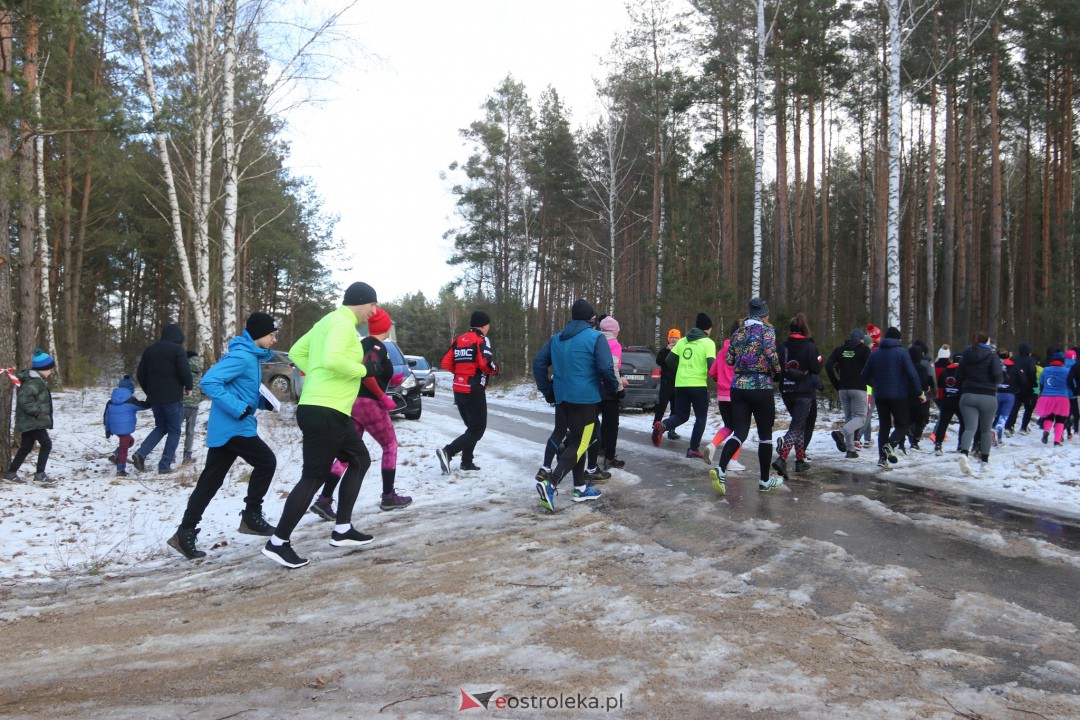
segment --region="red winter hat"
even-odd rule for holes
[[[367,321],[369,334],[374,335],[381,334],[389,331],[392,324],[392,320],[388,313],[383,308],[377,308],[369,317]]]
[[[867,324],[866,329],[867,334],[871,337],[872,342],[877,343],[879,342],[881,338],[882,332],[879,328],[872,324]]]

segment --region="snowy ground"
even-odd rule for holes
[[[55,393],[54,447],[47,473],[60,481],[54,488],[0,482],[0,537],[5,551],[0,559],[0,583],[14,581],[46,582],[72,574],[111,574],[177,562],[177,555],[164,544],[175,529],[201,467],[208,400],[201,409],[196,456],[200,461],[169,476],[134,472],[127,478],[117,478],[107,456],[115,447],[103,437],[100,414],[110,392],[105,387]],[[955,451],[935,458],[927,441],[883,476],[889,480],[1013,505],[1066,518],[1080,519],[1080,436],[1057,448],[1043,444],[1033,422],[1031,435],[1015,435],[993,450],[989,467],[971,477],[960,473]],[[461,430],[430,415],[419,422],[394,422],[400,442],[397,486],[413,496],[416,508],[449,501],[440,491],[445,484],[431,450],[441,446]],[[536,453],[521,452],[505,453],[493,467],[456,484],[453,502],[468,506],[497,493],[514,506],[531,507],[536,499],[531,479],[539,462],[548,425],[537,422]],[[280,414],[260,413],[260,432],[278,455],[278,471],[265,507],[272,522],[301,470],[300,434],[293,419],[294,406],[287,403]],[[203,520],[199,544],[213,552],[250,552],[249,543],[229,544],[245,537],[235,533],[249,468],[239,460]],[[822,411],[808,452],[815,467],[878,474],[875,452],[864,451],[857,460],[840,457],[827,431],[839,426],[839,415]],[[526,384],[490,392],[490,414],[500,415],[500,407],[542,410],[548,408],[533,386]],[[377,508],[379,446],[367,437],[374,462],[358,503],[355,525],[362,528],[384,516]],[[647,433],[652,416],[627,414],[621,418],[621,433]],[[140,413],[135,447],[153,426],[149,412]],[[490,456],[498,447],[497,434],[487,435],[480,452]],[[22,476],[28,478],[33,472],[34,453],[23,465]],[[719,426],[714,402],[707,439]],[[945,448],[954,450],[957,425],[952,425]],[[788,419],[780,410],[777,423],[781,433]],[[442,376],[439,393],[448,396],[446,376]],[[146,465],[155,467],[161,443]],[[688,437],[689,423],[679,430]]]
[[[0,483],[0,643],[0,715],[22,718],[333,718],[535,717],[706,718],[1080,718],[1080,633],[1075,626],[981,593],[930,580],[901,559],[873,565],[846,552],[840,527],[833,541],[780,539],[774,531],[782,517],[735,520],[724,509],[728,499],[681,503],[671,522],[702,530],[694,547],[673,548],[616,521],[626,502],[650,503],[641,478],[620,470],[604,489],[607,511],[564,502],[553,517],[538,510],[532,481],[548,426],[537,422],[535,452],[518,438],[488,430],[477,457],[485,472],[444,478],[431,451],[459,433],[460,424],[427,411],[420,422],[399,421],[399,488],[416,498],[411,509],[389,513],[378,511],[378,446],[353,519],[377,541],[354,552],[328,547],[329,525],[308,514],[292,538],[311,566],[287,572],[260,556],[261,539],[236,533],[247,469],[239,463],[204,517],[200,545],[209,557],[189,563],[167,547],[201,465],[162,478],[151,472],[115,479],[99,420],[107,388],[57,393],[52,488]],[[1079,518],[1080,439],[1055,449],[1034,434],[1013,438],[993,453],[990,469],[975,479],[960,475],[955,455],[912,454],[886,477]],[[1003,543],[1000,534],[949,518],[904,517],[868,497],[825,493],[822,502],[888,524],[924,523],[944,546],[954,537],[995,554]],[[300,439],[289,404],[280,415],[260,414],[260,428],[280,462],[265,511],[272,522],[300,472]],[[814,466],[875,474],[873,453],[851,461],[839,457],[827,432],[838,418],[823,414],[810,449]],[[615,711],[496,707],[496,697],[560,697],[618,698]],[[1077,554],[1033,540],[1009,548],[1052,572],[1075,573]],[[491,414],[547,407],[528,386],[491,392]],[[649,417],[625,414],[621,433],[647,433]],[[706,466],[675,456],[671,467],[698,473],[707,488]],[[468,708],[466,692],[475,697],[495,691],[490,709]],[[788,501],[772,493],[766,498],[780,514]],[[151,425],[142,417],[137,442]]]

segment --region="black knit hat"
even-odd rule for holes
[[[377,295],[375,289],[366,283],[362,282],[353,282],[347,289],[344,295],[343,305],[348,306],[362,305],[377,302]]]
[[[900,330],[891,326],[886,329],[884,336],[886,338],[897,339],[897,340],[901,339],[901,335]]]
[[[712,328],[713,324],[712,320],[708,315],[703,312],[699,312],[695,321],[695,327],[704,331]]]
[[[248,318],[246,322],[245,327],[252,340],[257,340],[279,330],[274,320],[271,316],[263,312],[253,312]]]
[[[477,309],[472,314],[470,320],[470,327],[479,328],[490,324],[491,321],[489,316],[484,310]]]
[[[586,299],[577,299],[573,304],[571,314],[571,320],[577,320],[592,321],[596,314],[592,305]]]

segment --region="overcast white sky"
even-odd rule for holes
[[[465,161],[469,152],[458,131],[483,116],[482,104],[508,72],[524,84],[534,104],[545,87],[554,86],[572,110],[576,126],[597,115],[593,80],[600,75],[599,62],[628,18],[622,0],[547,0],[541,4],[505,0],[461,0],[452,3],[424,0],[410,3],[360,2],[345,19],[351,36],[382,61],[369,61],[361,70],[344,72],[318,91],[328,102],[294,112],[290,117],[293,171],[313,179],[327,211],[341,216],[336,233],[350,249],[337,274],[341,287],[357,279],[371,283],[384,301],[422,290],[429,299],[457,274],[447,263],[453,241],[441,239],[446,230],[457,227],[450,177],[439,177],[453,161]]]

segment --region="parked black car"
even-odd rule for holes
[[[658,401],[660,382],[660,369],[656,362],[655,355],[649,348],[641,346],[624,347],[620,369],[621,376],[629,381],[626,388],[625,397],[620,400],[620,409],[638,408],[645,412],[653,411]]]
[[[422,412],[421,386],[412,372],[403,354],[394,341],[386,340],[385,345],[394,370],[392,378],[385,392],[395,401],[395,408],[389,412],[391,416],[401,415],[410,420],[419,420]],[[292,376],[292,385],[297,399],[301,395],[305,374],[294,366]]]
[[[435,397],[435,378],[433,370],[427,360],[423,356],[405,355],[405,358],[413,374],[416,378],[421,388],[421,395]]]
[[[287,353],[282,351],[274,351],[274,360],[260,363],[261,371],[261,382],[269,388],[280,400],[295,400],[299,395],[293,391],[292,377],[295,367],[290,361]]]

